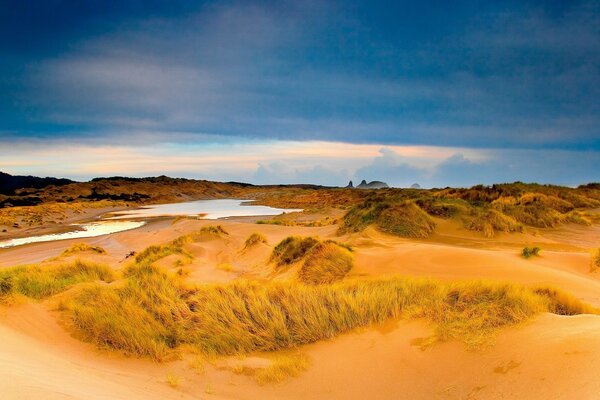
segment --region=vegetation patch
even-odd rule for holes
[[[300,281],[306,284],[329,284],[339,280],[343,279],[352,268],[354,263],[352,254],[349,249],[333,241],[328,241],[319,243],[312,247],[307,256],[305,261],[298,271],[298,277]]]
[[[76,284],[84,282],[95,281],[99,281],[110,282],[114,280],[114,272],[108,267],[104,265],[78,260],[74,262],[52,266],[44,267],[37,265],[22,266],[4,269],[0,270],[0,301],[7,300],[10,296],[21,295],[36,299],[40,299],[51,296],[64,291]]]
[[[312,237],[289,236],[280,242],[274,249],[271,256],[271,260],[275,262],[278,266],[289,265],[301,260],[313,247],[319,243],[319,240]]]
[[[485,237],[491,238],[495,236],[496,232],[523,232],[523,225],[517,221],[512,217],[506,215],[494,209],[483,210],[479,209],[472,209],[470,213],[463,217],[463,223],[466,228],[470,230],[482,232]]]
[[[524,258],[528,259],[534,256],[539,256],[542,249],[536,246],[534,247],[527,247],[523,248],[521,254]]]
[[[135,256],[135,263],[139,265],[144,264],[149,265],[161,259],[173,254],[179,254],[190,259],[194,258],[189,252],[185,250],[184,246],[188,244],[215,237],[220,237],[228,234],[220,225],[218,226],[207,226],[200,229],[199,231],[181,236],[166,244],[162,245],[151,245]]]
[[[430,216],[419,207],[414,201],[406,200],[397,202],[378,199],[364,201],[365,202],[352,208],[343,218],[343,223],[338,232],[342,234],[350,232],[359,232],[371,225],[375,226],[380,230],[384,232],[399,236],[413,238],[426,238],[434,231],[435,223]]]
[[[91,252],[99,254],[106,254],[106,250],[99,246],[91,246],[85,243],[76,243],[67,249],[62,252],[61,256],[69,256],[80,253],[85,252]]]
[[[447,283],[423,279],[395,278],[337,282],[331,285],[306,285],[296,282],[268,282],[236,281],[228,284],[188,287],[180,279],[153,266],[133,266],[126,271],[125,285],[84,287],[64,304],[63,308],[77,330],[86,338],[99,346],[119,350],[133,355],[164,359],[181,345],[188,345],[207,355],[226,355],[293,348],[303,344],[332,337],[355,328],[382,322],[390,318],[425,318],[432,322],[438,339],[459,339],[471,347],[487,343],[497,329],[519,323],[540,312],[558,312],[562,314],[597,313],[598,311],[557,290],[540,288],[531,289],[516,285],[477,281],[469,282]]]
[[[268,241],[266,237],[262,234],[258,232],[254,232],[247,238],[245,242],[244,249],[248,249],[257,245],[261,243],[264,244],[268,244]]]
[[[255,379],[259,385],[273,384],[282,382],[289,378],[296,377],[309,368],[309,359],[306,355],[299,353],[294,353],[292,354],[280,354],[273,358],[271,364],[267,367],[258,369],[254,375]]]

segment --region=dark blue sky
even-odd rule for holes
[[[120,148],[146,147],[150,153],[168,144],[173,156],[190,142],[204,150],[215,144],[225,149],[233,143],[339,142],[392,148],[402,158],[407,154],[403,148],[424,146],[452,149],[448,160],[441,160],[424,175],[398,167],[424,168],[413,160],[393,158],[384,150],[371,163],[359,162],[344,175],[331,175],[332,182],[383,162],[392,163],[392,169],[376,170],[373,174],[403,184],[396,174],[405,173],[434,185],[525,179],[571,184],[600,177],[593,168],[600,160],[600,2],[459,1],[455,2],[366,2],[132,1],[0,1],[0,169],[20,172],[27,169],[55,174],[88,177],[58,168],[52,160],[16,163],[7,149],[17,142],[24,156],[42,143],[50,148],[63,143],[92,147],[98,145]],[[313,168],[338,169],[330,154],[327,160],[298,161],[288,168],[298,173],[265,178],[264,172],[277,158],[255,159],[244,167],[254,171],[248,180],[313,180],[324,175]],[[175,172],[189,176],[222,177],[210,170],[182,166]],[[481,176],[482,165],[491,170],[510,162],[515,168],[509,172]],[[564,173],[548,166],[559,151]],[[451,168],[446,164],[459,161],[471,168]],[[141,174],[153,172],[142,168],[122,172]],[[522,160],[518,154],[526,154],[541,161]],[[455,175],[433,171],[441,165]]]

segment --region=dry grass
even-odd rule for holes
[[[296,377],[308,369],[309,364],[309,360],[306,355],[299,353],[291,353],[287,354],[280,354],[276,356],[268,367],[259,369],[255,372],[254,377],[258,384],[262,385],[279,383],[284,381],[289,378]]]
[[[332,241],[327,241],[316,244],[309,252],[305,261],[298,271],[298,277],[304,284],[329,284],[339,280],[343,279],[353,266],[353,257],[349,249]]]
[[[540,312],[580,313],[598,312],[574,298],[557,290],[540,288],[531,289],[516,285],[476,281],[470,282],[444,283],[432,280],[402,278],[344,281],[328,285],[307,286],[296,282],[266,282],[238,281],[227,284],[188,287],[177,277],[152,266],[131,266],[126,272],[125,285],[84,287],[65,302],[63,308],[74,326],[83,337],[99,346],[119,350],[131,355],[151,357],[158,360],[165,359],[182,345],[192,346],[204,355],[227,355],[293,348],[303,344],[332,337],[355,328],[382,322],[390,318],[425,318],[433,324],[437,338],[456,339],[475,347],[488,342],[499,328],[517,324]]]
[[[98,281],[110,282],[114,280],[114,273],[109,267],[102,265],[85,261],[77,260],[76,262],[44,267],[37,265],[22,266],[0,270],[0,300],[9,298],[10,296],[21,295],[36,299],[40,299],[51,296],[66,290],[72,286],[81,282]]]
[[[271,261],[273,261],[279,266],[292,264],[299,261],[306,256],[306,255],[313,247],[319,243],[319,241],[312,237],[289,236],[280,242],[274,249],[271,256]]]
[[[268,244],[268,241],[266,237],[262,234],[258,232],[254,232],[247,238],[245,242],[244,249],[248,249],[258,244],[262,243],[264,244]]]
[[[166,376],[166,381],[172,388],[176,388],[179,386],[181,379],[180,377],[172,373],[168,373]]]
[[[85,243],[76,243],[69,247],[69,248],[62,252],[61,256],[69,256],[80,253],[85,252],[93,252],[99,254],[106,254],[106,250],[99,246],[91,246]]]
[[[500,212],[494,209],[489,209],[484,211],[477,209],[473,209],[469,215],[463,216],[463,223],[466,228],[470,230],[482,232],[485,237],[491,238],[495,236],[496,232],[523,232],[523,225],[515,220],[515,219]]]
[[[0,208],[0,225],[5,226],[11,226],[14,224],[19,224],[29,226],[36,226],[51,222],[61,221],[73,214],[79,214],[83,212],[87,209],[94,209],[116,207],[120,207],[127,204],[121,201],[103,200],[88,202],[54,203],[50,202],[34,206],[24,206],[4,208]]]
[[[181,236],[166,244],[160,245],[151,245],[135,256],[135,263],[139,265],[144,264],[149,265],[161,259],[173,254],[179,254],[191,260],[193,257],[189,252],[185,250],[185,245],[204,240],[208,240],[221,237],[228,234],[220,225],[218,226],[207,226],[200,229],[199,231]]]
[[[434,230],[435,224],[430,216],[425,212],[414,202],[409,200],[399,201],[393,201],[378,199],[372,199],[354,207],[344,216],[343,222],[337,233],[342,234],[350,232],[360,232],[370,225],[374,225],[380,230],[384,232],[403,237],[418,238],[424,238],[429,236]]]

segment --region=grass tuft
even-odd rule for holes
[[[409,200],[401,201],[379,200],[366,201],[352,208],[343,218],[343,222],[337,233],[342,234],[350,232],[359,232],[371,225],[375,225],[380,230],[384,232],[403,237],[418,238],[426,238],[434,231],[435,223],[429,215],[424,211],[414,202]]]
[[[61,256],[68,256],[79,253],[84,252],[93,252],[99,254],[106,254],[106,250],[99,246],[91,246],[85,243],[76,243],[67,249],[62,252]]]
[[[255,379],[259,385],[280,383],[291,377],[296,377],[308,369],[309,364],[309,360],[306,355],[299,353],[292,354],[281,354],[276,356],[268,367],[258,369],[254,375]]]
[[[527,247],[523,248],[521,254],[524,258],[528,259],[534,256],[539,256],[542,249],[536,246],[534,247]]]
[[[277,265],[289,265],[301,260],[313,247],[319,243],[319,241],[312,237],[289,236],[281,241],[274,249],[271,256],[271,260],[276,262]]]
[[[351,253],[347,248],[332,241],[327,241],[316,244],[309,252],[304,263],[300,268],[298,272],[298,276],[301,281],[306,284],[329,284],[342,279],[353,268],[353,258]]]
[[[114,280],[114,272],[108,267],[104,265],[78,260],[74,262],[55,266],[43,267],[36,265],[22,266],[0,270],[0,301],[5,298],[11,295],[21,295],[36,299],[40,299],[51,296],[64,291],[74,285],[79,283],[100,280],[106,282],[110,282]]]
[[[171,386],[172,388],[176,388],[179,386],[181,379],[180,377],[172,373],[168,373],[166,376],[166,380],[170,387]]]
[[[268,244],[268,241],[266,237],[262,234],[258,232],[254,232],[247,238],[245,242],[244,249],[247,249],[261,243],[266,244]]]

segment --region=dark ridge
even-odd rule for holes
[[[51,185],[57,186],[61,186],[74,183],[72,180],[63,178],[45,177],[45,178],[30,176],[14,176],[6,173],[0,172],[0,194],[9,195],[15,195],[16,190],[28,188],[41,189]]]

